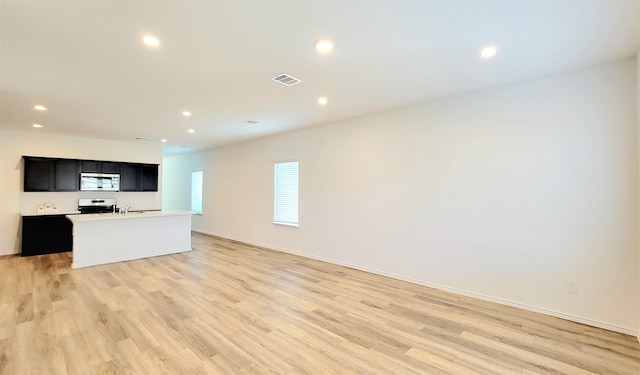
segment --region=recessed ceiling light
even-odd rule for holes
[[[481,50],[481,57],[485,58],[486,59],[491,58],[495,56],[497,52],[497,48],[494,46],[488,46]]]
[[[260,121],[252,120],[248,120],[244,121],[245,123],[252,124],[258,124],[259,122]]]
[[[329,40],[323,39],[319,39],[321,40],[316,40],[314,43],[314,47],[315,47],[317,51],[322,52],[326,52],[324,53],[331,51],[333,48],[333,42]]]
[[[42,128],[43,126],[44,125],[38,124],[33,123],[35,124],[31,125],[35,128]]]
[[[182,114],[182,115],[186,117],[190,117],[191,116],[191,112],[187,111],[183,111]]]
[[[35,104],[34,109],[39,111],[43,111],[47,110],[47,108],[41,105],[36,105]]]
[[[195,130],[193,129],[188,129],[188,132],[191,133],[195,133]]]
[[[321,97],[318,99],[318,103],[321,105],[326,105],[328,103],[328,99],[325,97]]]
[[[143,41],[147,46],[154,47],[158,47],[160,44],[159,40],[155,37],[151,35],[147,35],[143,37]]]
[[[162,144],[163,143],[166,143],[167,141],[167,139],[161,139]]]

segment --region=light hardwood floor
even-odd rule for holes
[[[70,268],[71,253],[26,257],[11,256],[0,258],[0,374],[9,374],[365,374],[640,374],[640,346],[634,337],[419,286],[339,266],[194,233],[192,252],[74,270]]]

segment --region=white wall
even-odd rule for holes
[[[164,171],[162,183],[164,190],[162,201],[163,208],[169,210],[191,210],[191,202],[190,198],[191,190],[190,184],[191,180],[191,173],[202,168],[202,162],[197,163],[195,158],[199,154],[190,154],[186,155],[165,155],[163,158]]]
[[[196,230],[312,257],[547,313],[633,334],[638,328],[638,146],[636,136],[636,70],[634,58],[485,91],[430,102],[181,157],[174,166],[190,172],[204,166],[204,214],[193,226]],[[272,225],[273,161],[300,160],[300,228]],[[567,293],[568,280],[577,280],[579,294]],[[188,187],[165,186],[166,193],[187,191]],[[186,174],[179,179],[188,184]]]
[[[636,56],[636,80],[637,96],[636,94],[637,131],[639,167],[640,167],[640,49]],[[639,302],[638,313],[638,319],[637,338],[640,343],[640,304]],[[638,256],[639,260],[638,267],[638,274],[640,275],[640,226],[638,229],[639,242],[638,249]],[[638,285],[639,301],[640,299],[640,277],[639,278],[639,287]],[[638,195],[640,198],[640,183],[639,185]],[[638,209],[640,213],[640,201]]]
[[[23,192],[23,155],[66,158],[123,161],[162,164],[162,146],[54,135],[38,133],[38,130],[21,132],[21,131],[0,130],[0,255],[20,253],[20,214],[34,214],[38,205],[46,202],[56,204],[60,211],[68,211],[77,210],[77,199],[88,197],[116,197],[119,205],[133,204],[135,209],[161,209],[161,192],[130,192],[126,193],[104,192],[99,193],[79,192]],[[162,166],[159,173],[162,174]]]
[[[162,204],[164,210],[191,210],[191,176],[192,172],[203,171],[203,190],[213,184],[213,180],[209,179],[208,173],[204,172],[205,160],[203,153],[180,155],[167,155],[163,157],[164,173],[162,183],[163,187]],[[204,231],[202,224],[202,216],[195,213],[192,217],[192,228],[195,230]],[[206,204],[210,196],[206,191],[203,195],[203,208]]]

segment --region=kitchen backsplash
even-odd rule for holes
[[[127,205],[131,206],[131,210],[150,210],[162,208],[160,192],[21,192],[20,203],[20,213],[24,215],[33,215],[38,214],[38,207],[47,204],[57,207],[58,213],[73,212],[78,210],[78,199],[83,198],[116,198],[118,203],[117,206],[120,207]]]

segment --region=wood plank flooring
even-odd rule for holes
[[[531,374],[640,374],[640,346],[634,337],[513,308],[481,301],[309,259],[194,233],[192,252],[74,270],[70,268],[71,253],[26,257],[11,256],[0,258],[0,374]]]

